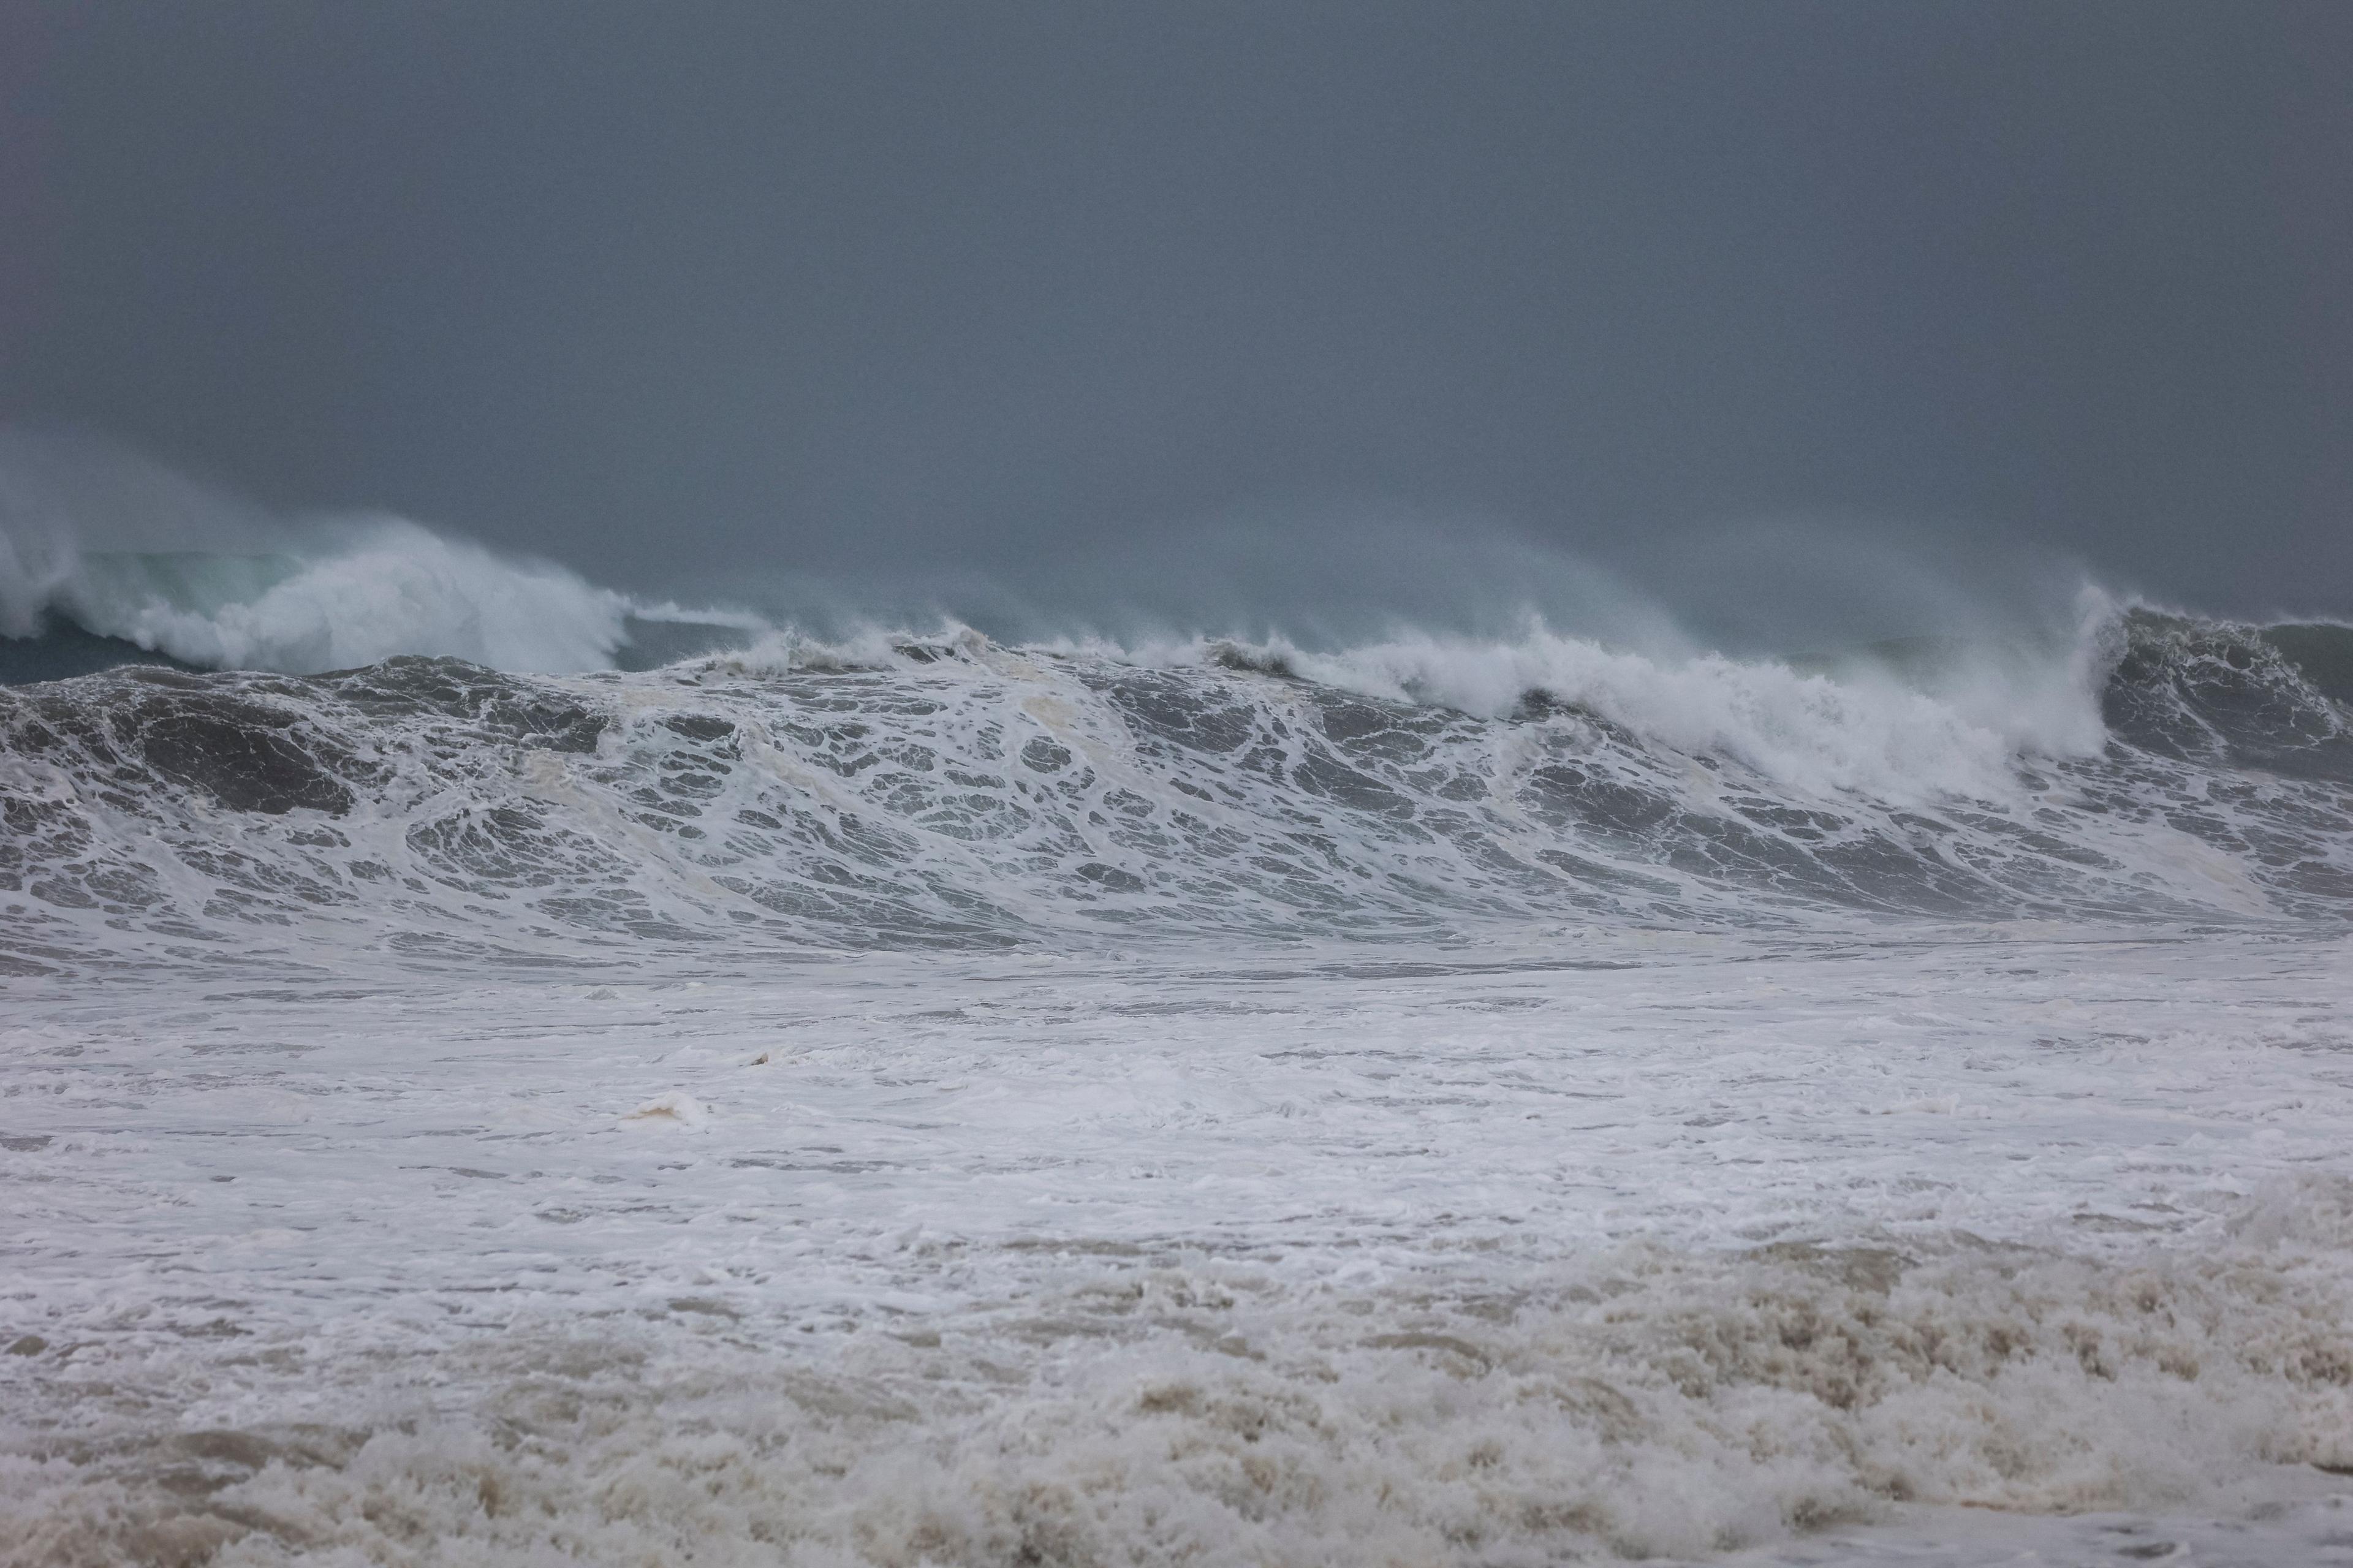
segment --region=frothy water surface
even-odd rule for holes
[[[2353,1465],[2353,1200],[2346,938],[2151,931],[2126,940],[1988,927],[1894,940],[1667,935],[1589,942],[1581,956],[1460,949],[1372,962],[1345,946],[1258,959],[872,956],[733,973],[630,967],[538,980],[19,981],[6,1034],[8,1531],[20,1563],[398,1561],[427,1541],[435,1561],[847,1563],[1535,1562],[1766,1547],[1855,1562],[1937,1543],[1986,1562],[2011,1529],[1979,1510],[2098,1515],[2124,1547],[2236,1530],[2254,1562],[2330,1562],[2334,1474]]]
[[[2353,1390],[2353,778],[2337,627],[2259,628],[2094,607],[2073,643],[2039,650],[1925,644],[1802,661],[1633,654],[1535,630],[1512,643],[1416,636],[1339,652],[1252,645],[1002,647],[974,635],[765,644],[646,671],[531,675],[419,656],[314,675],[134,667],[0,689],[0,1561],[11,1563],[1544,1563],[1618,1557],[1787,1563],[2347,1562]]]

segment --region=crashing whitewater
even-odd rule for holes
[[[820,640],[659,607],[385,523],[318,553],[185,557],[10,545],[0,657],[0,1563],[1540,1563],[1607,1557],[1828,1562],[2342,1561],[2353,1446],[2353,631],[2223,623],[2089,599],[2048,643],[1916,642],[1777,660],[1609,646],[1532,626],[1513,638],[1408,633],[1340,648],[1223,640],[997,642],[967,630]],[[632,661],[681,624],[732,646]]]
[[[2260,630],[2133,612],[2093,619],[2077,645],[2040,666],[1932,646],[1826,671],[1711,655],[1668,662],[1535,631],[1515,645],[1419,638],[1324,656],[1219,642],[1154,652],[995,646],[975,634],[842,647],[781,640],[645,672],[536,678],[416,656],[311,678],[138,667],[0,691],[8,832],[0,868],[23,899],[0,949],[27,973],[119,964],[276,965],[354,948],[589,963],[618,943],[764,944],[795,951],[1200,940],[1517,940],[1583,925],[1786,929],[1868,918],[2336,921],[2353,894],[2353,741],[2342,705]]]

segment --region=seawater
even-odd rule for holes
[[[1768,1561],[2109,1561],[2126,1548],[2199,1549],[2192,1561],[2339,1562],[2353,1440],[2351,944],[2342,934],[2002,928],[1837,935],[1589,936],[1571,961],[1550,950],[852,956],[739,970],[667,962],[523,977],[357,966],[343,976],[16,981],[0,1043],[8,1220],[3,1552],[30,1563],[1525,1563],[1764,1552]]]
[[[297,637],[317,595],[374,581],[280,563],[220,605],[227,568],[105,573],[82,561],[58,583],[132,584],[81,635],[174,658],[0,691],[0,1563],[26,1563],[1541,1564],[1573,1561],[2345,1563],[2353,1522],[2353,752],[2340,628],[2244,626],[2086,598],[2078,626],[2047,645],[1907,644],[1797,660],[1618,649],[1534,626],[1514,639],[1409,634],[1344,649],[1223,641],[1003,645],[965,630],[825,642],[779,634],[652,670],[523,674],[446,600],[349,670]],[[590,617],[574,662],[604,663],[627,624]],[[284,668],[210,670],[261,649]]]

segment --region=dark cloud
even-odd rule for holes
[[[1081,589],[1161,603],[1170,584],[1271,570],[1413,598],[1457,528],[1490,541],[1465,559],[1507,567],[1516,548],[1578,553],[1661,583],[1686,570],[1721,583],[1725,541],[1761,521],[1791,536],[1920,538],[1956,561],[2030,550],[2078,558],[2121,584],[2221,607],[2353,608],[2352,7],[2228,4],[1219,5],[272,4],[23,4],[7,10],[0,166],[0,417],[100,429],[278,505],[386,506],[647,588],[716,592],[791,577],[987,584],[1008,603]]]

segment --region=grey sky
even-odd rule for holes
[[[282,506],[385,506],[632,585],[701,591],[784,574],[986,574],[1014,590],[1165,567],[1353,552],[1474,525],[1520,531],[1656,579],[1722,561],[1724,539],[1827,525],[1980,561],[2031,547],[2083,558],[2111,580],[2221,608],[2353,608],[2353,7],[2339,3],[1410,5],[537,4],[15,4],[0,17],[0,418],[93,428]]]

